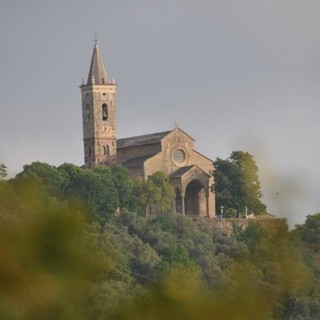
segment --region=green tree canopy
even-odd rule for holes
[[[119,165],[116,165],[111,167],[112,177],[112,179],[118,194],[118,206],[120,209],[129,207],[133,188],[133,182],[129,175],[129,170]]]
[[[293,232],[294,235],[306,245],[313,250],[318,253],[320,253],[320,213],[315,213],[317,214],[309,215],[307,217],[305,223],[301,225],[297,225],[295,230]]]
[[[257,214],[266,213],[266,206],[261,202],[262,193],[258,173],[258,167],[252,155],[247,152],[239,151],[235,151],[231,153],[230,157],[225,160],[218,158],[215,162],[215,187],[217,212],[219,212],[222,205],[225,209],[225,213],[235,212],[240,213],[245,211],[245,207],[247,207],[248,211]]]
[[[238,228],[232,236],[226,235],[220,225],[215,226],[207,221],[194,221],[185,216],[162,213],[147,218],[124,210],[103,225],[85,219],[81,213],[87,209],[76,202],[62,200],[49,193],[49,188],[42,188],[38,180],[19,179],[19,183],[0,182],[0,318],[17,320],[32,319],[160,319],[260,319],[271,320],[320,319],[319,243],[320,215],[308,216],[306,223],[294,231],[295,237],[290,237],[286,229],[281,235],[267,236],[258,224],[250,223],[246,229]],[[64,192],[67,197],[69,191],[82,199],[85,195],[95,205],[101,204],[100,200],[106,189],[102,186],[113,180],[113,168],[102,167],[92,170],[83,169],[66,163],[57,169],[63,171],[67,182]],[[161,185],[162,178],[155,174],[153,182],[156,186]]]
[[[58,169],[68,177],[68,184],[65,191],[66,198],[77,199],[87,203],[94,213],[99,217],[99,221],[102,223],[110,219],[115,212],[119,203],[117,191],[113,181],[111,168],[106,166],[101,166],[94,169],[83,169],[71,164],[64,164],[58,168]]]
[[[58,167],[52,166],[46,163],[36,162],[31,163],[33,164],[25,165],[22,172],[18,174],[15,178],[10,181],[14,184],[27,183],[44,186],[51,196],[63,200],[77,200],[87,205],[86,211],[99,218],[99,222],[104,222],[112,217],[117,208],[124,208],[128,206],[132,193],[132,182],[126,169],[120,166],[102,166],[92,169],[87,169],[81,168],[75,165],[66,163]]]
[[[5,164],[4,163],[0,163],[0,180],[2,180],[6,178],[7,176],[7,168]]]
[[[151,215],[154,208],[156,208],[163,212],[168,212],[171,207],[171,203],[174,193],[173,188],[166,177],[162,172],[157,172],[152,175],[148,177],[147,182],[140,178],[137,178],[134,182],[134,193],[138,206],[149,215]]]
[[[46,163],[38,162],[34,162],[30,164],[24,165],[23,171],[18,174],[14,180],[17,181],[22,180],[20,181],[26,180],[41,184],[46,187],[46,188],[51,195],[59,197],[63,197],[64,192],[67,185],[68,181],[66,174],[62,171],[57,168]]]

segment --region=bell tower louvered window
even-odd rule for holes
[[[103,121],[107,121],[108,117],[108,106],[105,102],[102,106],[102,119]]]

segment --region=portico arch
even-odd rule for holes
[[[194,217],[209,217],[209,188],[210,176],[205,172],[196,166],[190,166],[186,167],[182,167],[170,175],[170,181],[175,191],[175,195],[173,199],[173,212],[180,213]]]
[[[201,181],[197,179],[193,179],[187,186],[185,190],[185,214],[189,216],[194,216],[203,217],[207,215],[207,205],[205,188]]]

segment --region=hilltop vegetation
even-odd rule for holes
[[[195,223],[186,217],[164,213],[151,217],[146,217],[144,212],[149,212],[151,200],[146,201],[147,194],[166,210],[166,202],[160,203],[171,193],[162,174],[158,174],[148,183],[134,186],[125,169],[118,167],[106,167],[88,170],[65,164],[57,168],[41,163],[35,163],[28,166],[14,179],[0,182],[0,318],[13,320],[38,319],[226,319],[234,320],[249,319],[277,320],[320,319],[319,249],[320,245],[320,214],[309,215],[305,223],[291,232],[283,230],[271,239],[258,224],[251,223],[245,231],[235,227],[234,235],[228,237],[220,229],[201,221]],[[121,211],[115,214],[117,207]]]
[[[263,194],[261,188],[258,172],[258,167],[252,155],[247,152],[239,151],[235,151],[231,153],[230,157],[225,160],[219,158],[214,162],[215,170],[214,174],[215,180],[214,190],[216,197],[216,211],[219,212],[222,205],[224,208],[225,216],[232,217],[239,217],[247,212],[257,215],[266,213],[266,206],[261,199]]]

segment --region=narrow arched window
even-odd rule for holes
[[[105,102],[102,106],[102,119],[103,121],[107,121],[108,117],[108,106]]]
[[[91,156],[92,154],[92,150],[90,146],[88,149],[88,155]]]
[[[110,150],[108,145],[104,145],[103,147],[103,151],[104,155],[109,155],[110,154]]]

